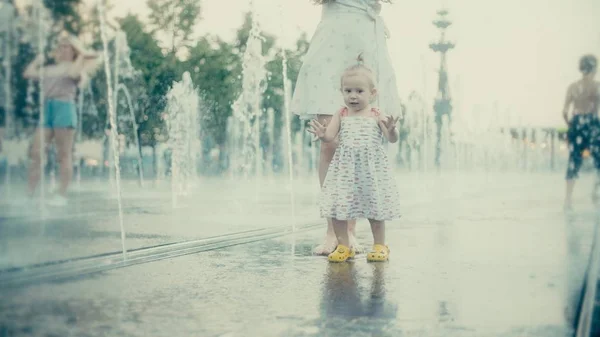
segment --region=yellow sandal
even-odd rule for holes
[[[355,257],[355,253],[354,249],[350,249],[349,247],[339,244],[336,248],[336,250],[330,254],[328,256],[328,260],[331,262],[344,262]]]
[[[390,251],[389,247],[384,245],[376,244],[377,245],[373,245],[372,249],[367,255],[367,261],[370,262],[383,262],[388,261],[389,257]]]

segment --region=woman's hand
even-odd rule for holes
[[[306,130],[310,133],[314,135],[319,139],[325,138],[326,128],[327,130],[326,125],[322,125],[320,122],[315,119],[314,119],[309,122],[309,128]]]

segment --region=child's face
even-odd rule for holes
[[[56,48],[55,52],[55,56],[58,62],[59,61],[73,61],[75,56],[75,51],[71,44],[64,42],[60,42]]]
[[[361,74],[351,74],[344,77],[342,81],[342,92],[346,106],[351,110],[355,112],[363,109],[369,105],[376,93],[375,89],[372,85],[367,77]]]

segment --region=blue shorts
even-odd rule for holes
[[[45,102],[45,110],[44,127],[49,128],[76,128],[78,120],[75,103],[74,102],[57,100],[50,99]]]

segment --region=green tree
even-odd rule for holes
[[[82,2],[81,0],[44,0],[44,5],[49,9],[52,14],[53,19],[57,24],[61,25],[63,29],[73,34],[79,34],[81,30],[82,22],[81,16],[79,11],[79,7]]]
[[[222,149],[227,139],[226,135],[227,121],[232,114],[232,105],[241,93],[242,59],[252,26],[252,16],[247,14],[243,23],[237,32],[235,41],[231,44],[209,36],[202,38],[190,51],[190,56],[184,67],[191,70],[192,78],[195,84],[199,89],[203,103],[203,112],[201,122],[201,126],[204,136],[204,140],[209,147],[217,146]],[[270,144],[270,138],[267,131],[261,134],[261,146],[266,147],[273,146],[277,152],[282,152],[284,147],[281,137],[281,132],[284,121],[283,110],[284,105],[283,88],[282,57],[281,51],[276,50],[276,40],[274,36],[262,34],[262,54],[266,58],[267,84],[263,97],[261,108],[265,111],[273,108],[274,114],[274,137],[277,144]],[[287,76],[291,84],[295,83],[301,62],[301,56],[305,54],[308,44],[305,35],[298,40],[296,50],[285,50],[288,64]],[[268,115],[263,113],[261,119],[261,124],[266,126]],[[296,118],[294,129],[299,130],[299,122]]]
[[[171,57],[164,57],[153,34],[144,30],[143,23],[135,16],[130,15],[120,20],[121,27],[127,36],[127,41],[131,51],[130,57],[133,67],[140,72],[139,83],[132,83],[131,87],[144,88],[144,92],[135,96],[139,110],[137,121],[139,125],[140,138],[143,145],[155,146],[164,132],[164,121],[160,118],[165,106],[165,96],[169,87],[178,74],[176,61]]]
[[[244,17],[244,20],[241,27],[237,30],[236,35],[235,47],[239,49],[240,53],[243,53],[244,50],[250,35],[250,30],[252,29],[253,19],[252,12],[247,12]],[[266,34],[263,32],[261,36],[263,40],[262,49],[263,55],[267,55],[268,52],[274,47],[276,43],[276,38],[270,34]]]
[[[166,34],[170,43],[169,49],[171,53],[175,53],[180,48],[189,47],[193,30],[201,12],[200,0],[148,0],[147,4],[150,10],[149,20],[153,28],[153,32],[161,31]]]
[[[296,43],[296,49],[280,51],[277,55],[264,66],[268,72],[268,78],[267,87],[264,93],[262,107],[265,112],[272,108],[274,112],[274,136],[275,144],[269,144],[270,138],[267,134],[263,134],[261,143],[263,147],[272,147],[274,152],[274,161],[272,164],[275,168],[279,168],[283,167],[285,144],[285,130],[284,126],[286,121],[284,107],[284,99],[283,54],[285,53],[287,64],[287,71],[286,76],[291,85],[290,91],[293,92],[301,64],[301,59],[307,50],[309,43],[305,34],[303,34]],[[299,132],[300,128],[300,120],[296,117],[290,116],[292,124],[291,129],[293,133]],[[263,114],[263,118],[268,117]]]
[[[240,90],[241,62],[239,54],[233,46],[219,39],[214,40],[209,37],[204,37],[191,49],[189,58],[185,63],[185,68],[189,69],[193,82],[198,88],[202,101],[201,130],[208,139],[204,140],[215,145],[223,145],[226,140],[226,133],[227,119],[232,113],[232,104],[239,94]]]

